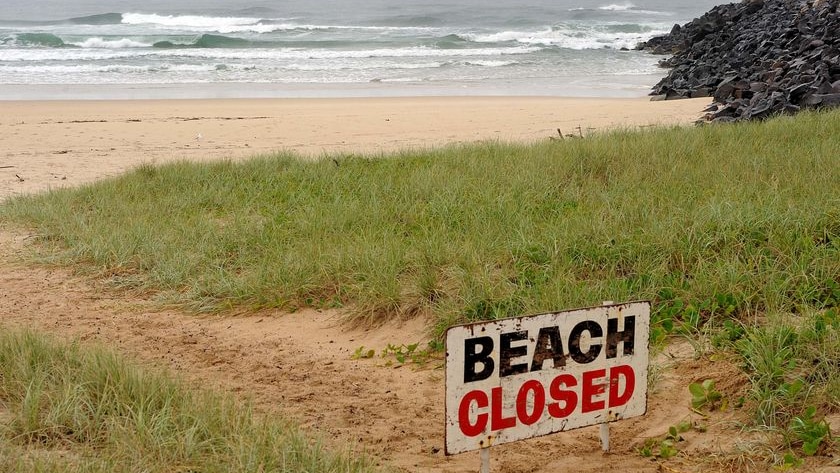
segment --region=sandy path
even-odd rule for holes
[[[30,240],[23,235],[0,230],[0,312],[3,325],[33,328],[62,337],[106,344],[144,364],[168,367],[197,385],[219,388],[253,400],[262,412],[275,412],[296,421],[340,446],[352,444],[404,472],[475,472],[480,461],[476,452],[447,457],[443,454],[444,383],[442,370],[435,361],[424,369],[388,366],[382,358],[353,359],[352,354],[361,345],[381,350],[388,344],[426,342],[422,321],[370,330],[349,330],[339,324],[340,312],[307,310],[291,314],[268,312],[230,317],[198,317],[175,311],[161,310],[148,301],[106,290],[99,281],[70,274],[66,269],[34,267],[21,261]],[[582,472],[622,471],[632,473],[665,471],[709,471],[702,463],[732,445],[732,429],[725,435],[704,435],[681,447],[691,456],[669,461],[670,470],[640,456],[636,450],[647,437],[663,436],[671,425],[691,416],[687,384],[709,376],[721,380],[732,376],[731,366],[692,361],[686,345],[677,345],[662,357],[660,363],[670,365],[649,400],[648,416],[612,424],[612,454],[601,454],[596,426],[493,448],[493,471],[510,473],[571,471]]]

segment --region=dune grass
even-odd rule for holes
[[[145,165],[125,176],[81,188],[13,199],[0,206],[0,217],[34,227],[42,240],[55,242],[60,261],[90,264],[120,286],[155,292],[164,299],[204,312],[240,307],[276,307],[292,310],[304,306],[346,306],[356,319],[370,323],[420,313],[435,314],[439,331],[451,323],[596,304],[603,300],[652,299],[663,317],[681,317],[687,305],[699,307],[706,317],[720,311],[733,316],[836,306],[840,300],[840,139],[840,114],[830,112],[735,126],[612,132],[583,139],[524,146],[490,143],[402,154],[386,159],[342,155],[312,163],[285,156],[260,157],[243,163]]]
[[[145,165],[124,176],[85,187],[11,199],[0,206],[0,219],[31,227],[50,248],[49,259],[93,269],[117,286],[152,293],[166,301],[198,311],[258,308],[343,307],[355,322],[374,324],[393,318],[432,315],[434,336],[453,323],[596,305],[605,300],[653,300],[654,343],[675,332],[698,337],[712,329],[723,346],[738,354],[755,377],[751,398],[758,422],[771,426],[786,425],[809,406],[840,411],[837,366],[818,361],[840,359],[836,314],[840,294],[840,110],[781,117],[761,123],[612,132],[576,139],[527,145],[488,143],[379,156],[336,155],[311,163],[289,155],[266,156],[239,163]],[[817,384],[819,389],[796,389],[798,380]],[[820,376],[807,375],[807,364],[815,362]],[[768,325],[756,321],[791,319],[802,320]],[[809,340],[810,347],[791,348],[796,341]],[[778,360],[779,351],[790,350],[790,359]]]
[[[32,332],[0,329],[0,472],[42,471],[47,472],[250,472],[316,472],[359,473],[376,471],[365,458],[355,458],[349,453],[332,453],[320,443],[304,436],[296,427],[281,421],[256,417],[248,406],[216,393],[192,391],[167,375],[137,368],[107,350],[60,343]]]

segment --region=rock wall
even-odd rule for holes
[[[657,54],[673,54],[670,58],[660,61],[661,66],[671,68],[670,74],[653,87],[654,99],[674,99],[694,97],[714,97],[715,104],[710,107],[707,119],[717,121],[760,119],[779,113],[795,113],[801,109],[840,106],[840,0],[747,0],[741,3],[718,5],[702,16],[682,26],[676,24],[668,35],[655,38],[636,47]]]

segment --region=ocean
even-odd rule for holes
[[[666,72],[656,64],[662,58],[632,49],[637,43],[668,32],[675,23],[685,23],[720,2],[708,0],[535,0],[490,2],[483,0],[182,0],[3,0],[0,4],[0,99],[89,98],[327,97],[423,95],[512,95],[642,97]]]

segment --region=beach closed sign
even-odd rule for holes
[[[450,455],[557,432],[639,416],[646,412],[650,307],[650,302],[632,302],[450,327],[446,334],[446,454]]]

